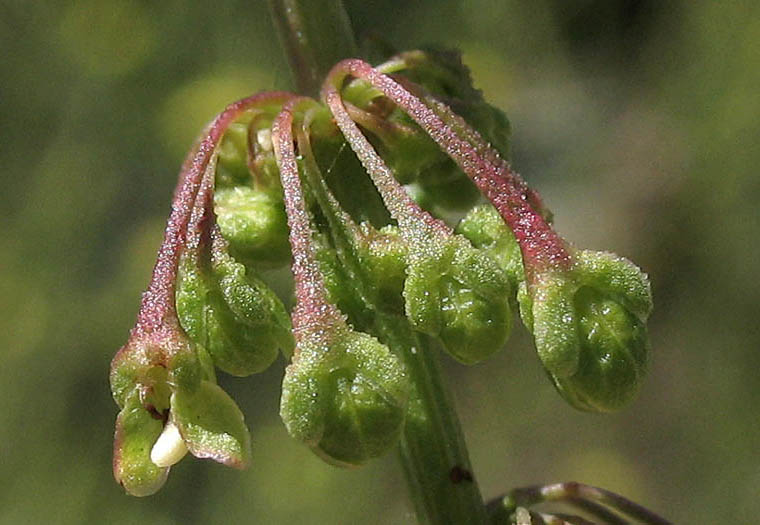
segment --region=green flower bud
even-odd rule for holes
[[[402,362],[385,346],[369,335],[351,330],[343,325],[338,327],[323,327],[324,331],[314,335],[304,334],[292,364],[288,366],[283,385],[280,414],[290,434],[309,445],[315,453],[330,463],[342,466],[358,465],[385,452],[397,443],[403,425],[409,386]]]
[[[280,348],[289,355],[293,345],[289,318],[282,303],[268,286],[252,275],[250,270],[233,259],[224,248],[224,242],[216,236],[209,266],[197,263],[194,251],[187,250],[180,260],[176,297],[177,312],[181,323],[188,336],[200,346],[206,349],[216,365],[222,370],[235,376],[244,376],[263,371],[274,361]]]
[[[215,169],[216,190],[214,197],[214,208],[221,231],[230,244],[230,252],[246,265],[279,266],[288,262],[290,254],[287,239],[287,226],[278,171],[272,148],[270,126],[277,107],[264,106],[245,112],[227,127],[216,150],[217,158]]]
[[[406,247],[400,235],[398,227],[389,225],[377,231],[365,222],[360,226],[362,233],[362,241],[358,248],[358,253],[360,265],[364,273],[364,280],[372,297],[370,302],[378,309],[391,313],[402,313],[404,309],[404,302],[402,294],[406,275]]]
[[[521,251],[513,233],[505,223],[495,208],[489,204],[483,204],[475,207],[463,218],[457,226],[455,231],[469,240],[475,248],[481,249],[496,261],[498,265],[508,276],[513,293],[517,291],[519,284],[525,280]],[[515,301],[514,294],[511,298],[511,303]]]
[[[278,266],[288,261],[290,256],[288,237],[287,221],[281,196],[273,192],[261,191],[242,185],[229,188],[218,188],[214,196],[214,209],[217,216],[217,222],[224,238],[229,242],[231,253],[240,261],[249,266]]]
[[[429,249],[410,255],[407,277],[404,288],[406,315],[417,330],[439,338],[447,351],[456,359],[465,364],[472,364],[483,360],[504,346],[511,330],[511,314],[509,306],[509,298],[512,293],[507,276],[490,257],[471,246],[463,237],[455,236],[440,241],[424,243]]]
[[[575,254],[573,267],[566,273],[555,273],[538,276],[529,293],[527,286],[521,289],[518,296],[522,318],[527,327],[533,332],[539,356],[558,390],[571,405],[582,410],[604,412],[620,409],[633,398],[645,374],[648,356],[646,321],[652,305],[648,278],[630,261],[610,253],[589,251],[580,251]]]
[[[151,449],[161,433],[164,425],[160,417],[156,418],[154,414],[145,409],[141,403],[138,389],[134,388],[124,401],[124,406],[117,417],[114,443],[113,470],[116,481],[121,484],[128,493],[135,496],[145,496],[153,494],[161,488],[167,479],[169,468],[156,466],[151,460]]]

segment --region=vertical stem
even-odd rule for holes
[[[406,318],[378,315],[376,326],[379,336],[403,359],[409,373],[413,391],[400,446],[400,454],[418,520],[422,523],[439,524],[486,524],[485,508],[477,483],[474,478],[462,432],[448,392],[443,382],[435,348],[431,347],[429,339],[413,331]],[[356,47],[349,21],[340,0],[269,0],[273,18],[277,26],[299,90],[312,95],[318,94],[322,78],[338,60],[356,55]]]
[[[322,80],[331,67],[341,59],[357,56],[358,50],[350,22],[341,0],[269,0],[270,9],[294,77],[297,89],[302,94],[314,96],[318,95]]]
[[[382,317],[377,324],[382,338],[404,361],[412,383],[412,392],[404,430],[400,446],[400,457],[419,522],[431,524],[486,524],[486,513],[481,494],[470,464],[469,457],[459,421],[448,390],[444,384],[438,360],[438,352],[430,343],[430,339],[413,331],[405,318]]]

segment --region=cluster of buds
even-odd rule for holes
[[[481,362],[504,347],[510,334],[515,308],[534,339],[538,356],[559,393],[577,409],[606,412],[618,409],[633,398],[646,369],[648,348],[645,323],[652,305],[648,278],[631,262],[612,254],[574,249],[553,230],[550,215],[539,197],[508,164],[509,123],[501,112],[485,103],[456,54],[416,51],[399,54],[377,68],[355,58],[338,63],[325,79],[320,101],[279,92],[259,94],[232,104],[213,121],[185,162],[151,283],[129,340],[112,361],[111,384],[120,411],[116,426],[114,470],[117,480],[133,495],[153,494],[164,482],[169,468],[187,453],[241,468],[250,459],[250,439],[239,408],[215,382],[215,368],[240,377],[267,369],[281,351],[290,362],[283,382],[280,414],[290,434],[328,462],[344,466],[360,464],[393,448],[414,408],[416,393],[396,342],[382,326],[391,318],[438,342],[442,350],[464,365]],[[290,313],[259,276],[260,269],[280,266],[290,260],[295,284],[295,305]],[[455,212],[467,212],[455,228],[440,218]]]

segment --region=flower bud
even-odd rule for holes
[[[290,255],[288,241],[287,219],[282,202],[282,198],[275,193],[258,190],[244,185],[227,188],[219,188],[214,194],[214,208],[217,215],[217,222],[224,238],[229,242],[231,253],[239,260],[249,266],[278,266],[288,261]]]
[[[508,298],[512,294],[507,276],[490,257],[469,245],[463,237],[455,236],[428,243],[430,251],[411,255],[404,290],[407,317],[416,329],[440,339],[447,352],[460,362],[470,364],[480,362],[504,346],[511,330],[511,315]]]
[[[110,380],[113,397],[119,407],[124,408],[134,388],[139,385],[144,402],[158,409],[168,407],[169,383],[191,390],[197,387],[205,373],[205,369],[195,346],[180,332],[181,328],[176,320],[169,320],[167,326],[153,332],[133,331],[128,341],[117,353],[111,363]]]
[[[291,435],[309,445],[315,453],[330,463],[343,466],[358,465],[385,452],[397,442],[403,425],[409,386],[403,366],[396,356],[385,346],[369,335],[351,330],[344,325],[333,329],[327,327],[325,332],[303,335],[293,362],[287,369],[283,385],[280,414]]]
[[[360,265],[364,272],[365,279],[372,297],[370,301],[378,309],[391,313],[402,313],[404,309],[404,303],[402,293],[406,276],[406,264],[405,260],[407,249],[400,235],[398,227],[389,225],[378,231],[364,222],[361,226],[362,238],[358,251]]]
[[[226,129],[217,149],[217,162],[215,168],[216,190],[214,197],[214,210],[217,215],[217,221],[224,237],[229,242],[231,253],[246,265],[263,266],[279,266],[288,262],[290,254],[287,238],[287,225],[277,167],[272,148],[270,127],[274,108],[261,107],[254,111],[246,111]]]
[[[244,376],[263,371],[275,360],[279,348],[289,354],[293,344],[289,318],[282,303],[268,286],[251,274],[251,270],[236,261],[227,252],[224,241],[216,233],[210,263],[199,264],[194,250],[188,250],[180,261],[176,296],[177,312],[183,328],[192,340],[207,350],[216,365],[222,370],[235,376]]]
[[[648,345],[646,320],[651,309],[651,294],[647,276],[628,260],[605,252],[580,251],[575,254],[575,263],[569,273],[538,277],[531,295],[524,287],[519,294],[521,314],[526,325],[533,332],[539,356],[558,390],[571,405],[582,410],[602,412],[614,411],[622,407],[633,398],[645,374],[648,357]]]
[[[475,207],[463,218],[457,226],[455,231],[469,240],[474,247],[482,250],[495,260],[497,264],[508,276],[513,294],[511,298],[511,303],[515,302],[515,295],[519,284],[525,280],[524,271],[520,249],[514,235],[493,206],[489,204],[483,204]]]

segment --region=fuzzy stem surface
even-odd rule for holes
[[[469,463],[469,458],[458,418],[443,380],[436,353],[426,337],[413,331],[406,319],[378,315],[377,328],[379,334],[403,360],[408,369],[413,386],[412,403],[401,440],[400,453],[417,518],[422,523],[486,523],[485,507]],[[351,27],[340,0],[270,0],[270,7],[299,90],[304,94],[316,95],[321,85],[321,79],[338,60],[358,55]],[[274,133],[279,148],[287,143],[285,156],[292,187],[300,186],[295,160],[289,153],[293,138],[289,131],[281,132],[293,122],[292,115],[279,122],[279,133]],[[297,230],[296,243],[307,241],[302,224],[294,224]],[[297,214],[301,223],[305,218],[302,206]],[[289,199],[286,190],[286,207]]]

